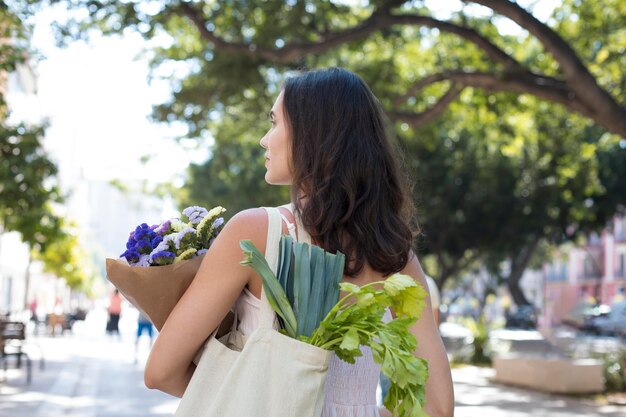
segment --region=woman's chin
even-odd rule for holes
[[[270,185],[278,185],[276,186],[285,185],[291,185],[291,181],[288,179],[279,179],[273,178],[268,174],[270,173],[266,173],[265,178],[265,182]]]

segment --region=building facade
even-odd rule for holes
[[[616,216],[610,224],[599,234],[590,234],[584,247],[563,247],[552,262],[544,267],[545,285],[544,297],[545,301],[544,318],[548,324],[553,325],[561,323],[573,310],[584,304],[590,305],[601,304],[611,305],[614,301],[621,297],[621,293],[626,290],[626,216]]]

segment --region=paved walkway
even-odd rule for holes
[[[453,376],[456,400],[455,417],[585,417],[626,417],[626,406],[604,405],[595,404],[591,399],[582,399],[560,395],[547,394],[495,383],[489,381],[494,375],[492,368],[480,368],[470,366],[453,369]]]
[[[75,325],[75,334],[53,337],[30,337],[29,352],[33,358],[32,383],[27,385],[24,370],[8,369],[6,382],[0,382],[0,417],[143,417],[172,416],[178,403],[178,399],[157,391],[148,390],[143,384],[143,368],[149,349],[149,342],[146,336],[140,342],[136,353],[134,343],[135,316],[125,318],[120,324],[122,332],[122,339],[106,337],[103,333],[106,320],[105,312],[92,314],[86,322]],[[45,368],[40,370],[40,347],[45,353]]]
[[[178,399],[156,391],[147,390],[143,383],[143,368],[149,349],[148,340],[142,340],[136,355],[134,343],[135,315],[122,316],[121,326],[122,334],[121,340],[107,338],[104,334],[105,312],[90,313],[86,322],[77,323],[74,334],[55,337],[30,337],[30,353],[33,358],[33,382],[27,386],[24,370],[8,369],[5,382],[0,382],[0,417],[149,417],[172,416],[178,403]],[[562,417],[595,416],[626,417],[626,406],[597,406],[590,402],[561,396],[548,395],[491,383],[489,379],[492,374],[490,369],[466,367],[453,370],[457,404],[455,417]],[[45,368],[39,369],[40,347],[45,353]],[[0,369],[0,379],[4,376]]]

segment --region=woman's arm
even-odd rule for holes
[[[268,221],[267,215],[263,209],[250,209],[237,214],[227,223],[205,256],[193,281],[168,318],[151,350],[145,369],[144,380],[148,388],[157,389],[178,397],[182,396],[190,380],[195,368],[192,361],[196,353],[203,343],[224,319],[244,288],[256,273],[250,268],[239,264],[245,258],[239,244],[241,239],[250,239],[263,254],[265,250]]]
[[[450,367],[446,352],[433,316],[431,302],[428,296],[421,318],[411,327],[411,332],[416,336],[418,344],[415,355],[427,360],[429,369],[429,376],[426,386],[426,399],[425,410],[430,417],[452,417],[454,413],[454,393]],[[416,256],[411,252],[409,262],[402,273],[411,276],[422,285],[427,292],[428,286],[422,268]]]

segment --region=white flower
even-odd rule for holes
[[[189,223],[194,225],[199,223],[208,213],[206,209],[202,207],[196,206],[191,206],[183,210],[182,214],[187,218]]]
[[[220,206],[218,206],[211,209],[206,216],[210,218],[212,218],[216,217],[220,215],[226,211],[227,210]]]
[[[187,245],[195,240],[196,236],[196,230],[191,227],[186,227],[178,233],[174,240],[176,249],[179,250],[181,249],[181,243]]]
[[[133,265],[140,266],[146,266],[146,267],[151,265],[150,262],[150,255],[146,254],[141,254],[138,261],[136,264]]]
[[[188,225],[180,220],[181,219],[172,219],[171,224],[172,229],[176,232],[180,232],[187,227],[188,227]]]
[[[161,251],[173,251],[172,245],[175,241],[176,236],[177,238],[177,233],[171,233],[167,235],[166,235],[160,243],[153,250],[150,254],[150,256],[151,256]]]

